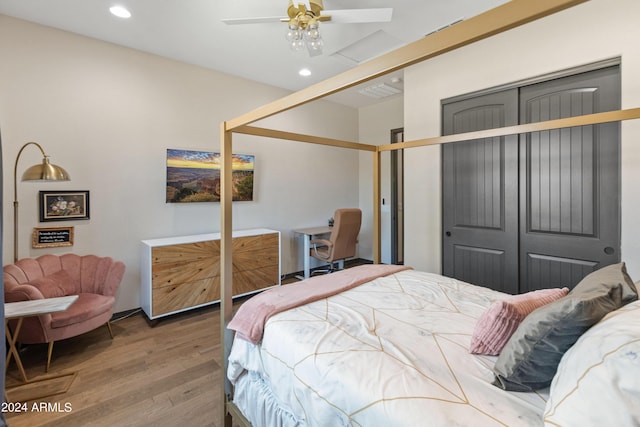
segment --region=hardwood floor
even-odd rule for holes
[[[114,337],[112,341],[105,326],[83,335],[55,343],[49,375],[77,371],[77,376],[66,393],[26,402],[27,412],[4,413],[9,427],[75,427],[166,426],[199,427],[220,426],[222,358],[220,345],[219,306],[215,305],[160,319],[155,326],[151,327],[143,312],[112,322]],[[24,347],[20,354],[29,379],[33,380],[45,375],[47,344]],[[12,361],[5,375],[8,388],[20,382],[16,364]],[[345,264],[346,268],[370,262],[363,260],[353,260]],[[283,284],[297,282],[294,277],[282,281]],[[233,302],[235,307],[243,303],[243,298]],[[39,407],[45,405],[43,411],[32,410]]]
[[[25,402],[29,411],[22,413],[4,413],[9,427],[66,426],[220,426],[220,406],[221,357],[219,325],[219,310],[217,305],[163,319],[152,328],[142,313],[113,322],[114,340],[110,338],[106,326],[83,335],[55,343],[50,374],[77,371],[77,375],[68,392],[47,398]],[[21,354],[29,380],[44,375],[47,345],[25,347]],[[13,361],[7,372],[7,387],[18,382],[18,371]],[[33,404],[41,405],[48,402],[52,404],[47,410],[40,412],[33,410]]]

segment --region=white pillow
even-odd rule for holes
[[[550,396],[545,409],[544,420],[546,426],[598,426],[634,427],[640,425],[640,355],[640,301],[635,301],[609,314],[582,335],[579,339],[563,356],[550,388]]]

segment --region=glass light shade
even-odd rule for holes
[[[318,38],[307,42],[307,45],[310,50],[319,51],[321,51],[323,47],[323,43],[322,39]]]
[[[297,39],[299,40],[292,40],[290,46],[291,50],[298,51],[302,50],[304,48],[305,44],[303,40],[301,39]]]
[[[293,29],[289,29],[286,34],[286,39],[291,42],[302,39],[302,35],[300,31],[301,30]]]
[[[50,163],[48,157],[44,157],[42,163],[30,167],[22,174],[22,181],[70,181],[69,174],[61,167]]]
[[[304,36],[305,40],[309,41],[316,40],[320,38],[320,33],[318,29],[316,28],[307,28],[304,32]]]

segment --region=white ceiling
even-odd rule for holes
[[[284,36],[288,24],[279,22],[237,25],[227,25],[220,19],[271,16],[286,16],[287,0],[0,0],[0,13],[204,67],[217,70],[294,91],[326,79],[356,66],[358,62],[337,53],[361,41],[371,41],[374,49],[358,61],[362,62],[423,37],[427,34],[461,19],[466,19],[506,2],[506,0],[324,0],[324,9],[394,8],[391,22],[355,24],[321,23],[320,28],[324,43],[324,54],[310,58],[306,51],[292,52]],[[376,99],[359,94],[357,87],[329,97],[334,101],[357,107],[374,103]],[[110,14],[108,8],[116,4],[123,5],[131,11],[132,17],[126,21]],[[375,80],[375,84],[382,82],[402,88],[401,72]],[[298,70],[307,67],[313,74],[308,77],[298,76]],[[392,83],[394,76],[401,81]],[[306,3],[299,0],[294,3]]]

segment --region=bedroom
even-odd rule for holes
[[[322,425],[330,420],[341,425],[374,425],[378,420],[399,425],[415,425],[424,419],[440,419],[443,425],[478,422],[484,425],[515,425],[518,421],[526,425],[538,425],[533,420],[525,421],[528,405],[500,404],[492,397],[495,389],[484,389],[468,388],[463,384],[483,384],[482,373],[468,374],[451,366],[457,364],[468,366],[482,363],[478,359],[463,357],[464,362],[453,353],[444,357],[445,361],[438,363],[434,357],[432,366],[419,356],[425,347],[404,345],[400,342],[417,333],[433,336],[436,342],[461,334],[467,335],[471,329],[455,332],[453,320],[445,326],[432,319],[431,312],[439,310],[451,303],[455,306],[464,301],[457,298],[438,300],[438,304],[429,305],[438,293],[457,286],[444,279],[435,279],[435,286],[422,288],[414,295],[412,279],[396,274],[390,275],[388,285],[382,284],[385,278],[379,278],[354,289],[348,286],[356,281],[355,272],[349,275],[345,273],[332,284],[330,293],[316,302],[304,301],[304,305],[291,309],[294,298],[306,288],[310,294],[315,287],[309,281],[309,286],[295,287],[273,292],[267,291],[242,306],[228,326],[237,333],[230,353],[228,376],[235,388],[234,402],[227,405],[234,418],[244,415],[262,425],[267,420],[268,425],[274,418],[285,425],[294,425],[298,422]],[[596,404],[593,399],[587,399],[588,406],[573,406],[571,396],[579,400],[588,397],[580,392],[590,387],[593,376],[589,375],[590,369],[578,374],[580,379],[576,383],[566,384],[562,362],[557,375],[552,379],[550,400],[546,400],[545,424],[558,425],[584,425],[585,421],[592,425],[601,425],[611,421],[610,417],[620,414],[629,415],[636,412],[632,404],[618,411],[608,412],[597,422],[598,410],[592,410]],[[553,366],[551,353],[564,347],[555,340],[553,331],[546,336],[547,327],[554,324],[541,317],[543,310],[526,318],[508,343],[505,350],[515,343],[516,355],[508,351],[499,355],[494,371],[497,377],[493,384],[500,382],[500,365],[507,360],[531,374],[545,372],[542,367],[528,358],[541,347],[552,346],[545,351],[547,367]],[[445,50],[459,40],[478,35],[470,25],[458,32],[451,30],[451,45],[445,36],[433,39],[433,45],[425,43],[415,46],[415,53],[406,49],[379,61],[366,71],[373,73],[377,70],[388,70],[395,60],[403,59],[410,62],[421,54],[433,53],[437,46]],[[302,104],[306,95],[311,99],[319,92],[326,89],[331,90],[331,83],[339,86],[342,80],[336,79],[323,87],[313,88],[300,92],[299,97],[290,97],[263,107],[260,111],[246,114],[225,123],[227,131],[224,135],[229,145],[226,149],[230,153],[231,137],[227,137],[234,129],[266,114],[277,112],[279,108]],[[445,388],[442,377],[434,373],[448,371],[455,380],[449,383],[449,390],[459,388],[460,400],[441,397],[413,391],[414,379],[413,373],[426,377]],[[397,317],[403,317],[391,308],[398,295],[413,297],[424,292],[424,296],[415,298],[418,305],[425,304],[426,312],[412,307],[416,311],[415,316],[405,323]],[[604,381],[599,388],[593,389],[594,394],[602,391],[602,397],[612,398],[615,394],[629,403],[635,400],[633,387],[619,388],[620,394],[611,391],[622,384],[614,380],[610,383]],[[362,371],[351,376],[351,370],[335,368],[350,366],[357,371],[367,361],[366,356],[370,350],[373,362],[372,369],[379,383],[361,380],[370,385],[356,386],[358,379],[367,378]],[[576,343],[575,352],[567,352],[566,366],[587,359],[587,354],[580,358],[580,349],[590,353],[597,352],[596,347],[587,349]],[[479,419],[454,416],[455,409],[461,402],[471,406]],[[382,321],[387,315],[407,327],[405,331],[393,333],[393,326]],[[579,295],[588,281],[589,275],[569,294],[573,299]],[[624,420],[612,421],[616,425],[636,425],[637,414]],[[417,137],[413,146],[427,145],[430,141],[438,145],[438,138],[422,140]],[[395,360],[402,366],[405,360],[416,362],[399,371],[393,369]],[[569,412],[557,418],[558,400]],[[332,292],[339,284],[347,285],[348,290],[338,294]],[[389,356],[389,368],[386,363],[376,362],[379,354]],[[565,387],[564,392],[569,394],[554,394],[556,379],[559,387]],[[480,403],[483,398],[478,399],[469,397],[487,394],[488,405]],[[477,68],[472,68],[461,62],[460,70],[477,72]],[[579,342],[592,342],[592,334],[585,334]],[[453,347],[468,348],[468,341],[462,340]],[[435,86],[441,83],[438,75],[431,76]],[[374,302],[378,294],[383,295],[389,295],[378,303]],[[529,386],[519,385],[514,390],[532,390]],[[499,22],[500,18],[487,16],[487,22]],[[394,393],[392,384],[397,380],[401,385]],[[231,320],[231,312],[224,311],[224,320]],[[508,135],[488,131],[479,135]],[[389,385],[389,390],[376,387],[377,383]],[[453,326],[441,335],[439,327]],[[637,318],[627,316],[636,329]],[[537,328],[530,336],[525,326]],[[432,407],[431,402],[441,400],[442,405]],[[515,30],[503,34],[510,44],[514,40],[506,38]],[[637,343],[637,333],[627,336]],[[423,187],[428,179],[413,184]],[[526,231],[528,224],[521,223],[520,230]],[[278,308],[281,304],[288,311],[280,313]],[[557,310],[558,304],[550,304],[550,310]],[[526,348],[529,344],[535,349],[531,354]],[[374,182],[378,179],[374,161]],[[227,252],[227,262],[231,263],[231,252]],[[637,113],[635,109],[628,118],[635,118]],[[545,388],[539,382],[533,389]],[[260,404],[257,408],[254,403],[259,396]],[[633,288],[632,282],[627,277],[625,281]],[[551,384],[551,378],[547,376],[546,385]],[[226,389],[229,394],[232,389],[230,383]],[[616,404],[608,399],[611,409]],[[437,346],[440,352],[447,353],[442,347]],[[424,368],[417,367],[421,362],[426,364]],[[507,407],[515,410],[510,416]],[[544,337],[538,342],[538,332]],[[428,66],[433,59],[423,62]],[[230,281],[224,283],[229,290]],[[579,416],[588,413],[590,418]],[[374,259],[380,259],[377,251]],[[509,132],[518,132],[519,127]],[[296,345],[287,346],[287,341]],[[280,346],[287,350],[280,352]],[[504,49],[499,51],[502,58]],[[606,247],[605,253],[612,252]],[[434,279],[426,278],[426,283]],[[408,414],[416,414],[414,419]],[[225,276],[224,269],[222,276],[224,282]],[[565,336],[572,335],[576,329]],[[601,379],[608,378],[606,373]],[[445,53],[440,58],[449,56]],[[541,411],[534,418],[541,416]]]
[[[216,134],[219,121],[249,109],[228,93],[218,95],[219,87],[210,88],[212,98],[224,99],[214,118],[198,113],[200,104],[210,100],[199,91],[198,83],[207,80],[200,70],[110,46],[2,17],[2,52],[14,58],[8,79],[2,78],[4,160],[13,158],[12,141],[37,140],[46,144],[54,162],[74,166],[69,172],[78,177],[67,186],[86,185],[95,194],[94,209],[104,214],[91,220],[91,227],[78,227],[75,250],[80,252],[119,253],[128,265],[127,286],[121,292],[118,303],[120,311],[136,307],[138,298],[136,241],[169,228],[177,234],[188,233],[209,223],[218,224],[217,213],[211,208],[201,216],[210,216],[198,224],[183,219],[202,214],[201,209],[189,207],[179,214],[161,212],[162,150],[180,142],[188,147],[206,147],[212,133]],[[637,5],[630,1],[620,1],[615,9],[601,1],[592,1],[553,17],[463,49],[431,62],[412,67],[405,74],[404,124],[407,140],[439,134],[439,99],[607,58],[622,56],[623,108],[636,106],[640,96],[637,82],[633,79],[640,61],[632,43]],[[420,155],[407,160],[407,228],[411,234],[424,237],[407,242],[406,263],[422,270],[439,271],[439,210],[431,207],[440,205],[438,148],[419,148]],[[632,183],[638,181],[637,123],[624,123],[622,142],[622,252],[632,278],[640,274],[639,247],[635,237],[640,234],[634,218],[638,208]],[[321,112],[333,120],[344,120],[344,125],[333,136],[345,139],[363,138],[383,113],[380,107],[359,111]],[[371,205],[370,162],[367,154],[348,154],[348,162],[359,162],[356,182],[361,175],[360,183],[342,190],[331,206],[357,201],[363,209]],[[94,88],[95,81],[114,81],[117,72],[132,68],[141,74],[124,74],[123,83],[128,90],[124,98],[82,109],[80,101],[89,94],[101,99],[111,87]],[[463,76],[449,80],[453,70],[463,71],[468,60],[496,68],[470,78]],[[524,67],[504,52],[525,46],[541,59]],[[94,49],[110,60],[93,62],[96,66],[95,75],[85,72],[80,76],[71,70],[91,66],[88,52]],[[36,212],[34,191],[23,184],[21,200],[23,212]],[[51,73],[30,78],[23,70],[34,69],[34,62],[40,66],[46,59],[56,65]],[[116,163],[120,172],[105,182],[93,172],[105,168],[104,159]],[[307,216],[303,206],[291,201],[291,210],[313,223],[326,220],[326,212]],[[236,206],[241,213],[235,218],[239,227],[252,227],[258,220],[253,211],[244,215],[243,206]],[[177,76],[194,84],[187,89],[187,97],[169,91]],[[268,93],[259,98],[253,91],[252,107],[283,95],[281,91],[265,89]],[[301,151],[302,156],[333,156],[327,151],[306,147],[292,148]],[[275,167],[287,167],[289,177],[299,175],[310,165],[280,164]],[[154,85],[140,76],[152,68],[161,70]],[[548,41],[557,39],[558,32],[566,46],[549,52]],[[98,161],[82,166],[80,161],[96,151],[88,143],[96,144]],[[324,130],[318,124],[305,122],[303,132],[315,134]],[[173,108],[150,114],[164,98]],[[360,257],[370,258],[371,252],[364,237]],[[21,53],[28,48],[38,48],[38,60]],[[23,221],[22,236],[28,236],[34,224]],[[585,22],[580,29],[572,27],[575,15]],[[292,190],[302,195],[313,192],[306,186]],[[264,156],[269,154],[252,145],[248,149]],[[133,221],[121,225],[122,211]],[[52,49],[48,43],[62,43],[63,49]],[[14,39],[29,41],[28,45],[13,44]],[[10,247],[10,236],[5,235],[4,248]],[[74,93],[74,98],[60,99],[64,93]],[[265,199],[276,200],[274,194],[264,194]],[[286,206],[287,200],[281,200],[273,205]],[[62,141],[75,141],[69,149]],[[398,123],[390,123],[385,129],[398,127]],[[51,107],[51,99],[58,100],[55,109]],[[5,208],[5,221],[10,221],[9,213]],[[22,243],[24,257],[28,246]],[[4,206],[10,203],[5,193]],[[317,203],[315,211],[326,203]],[[568,25],[574,32],[563,31]],[[280,228],[275,221],[270,226]]]

